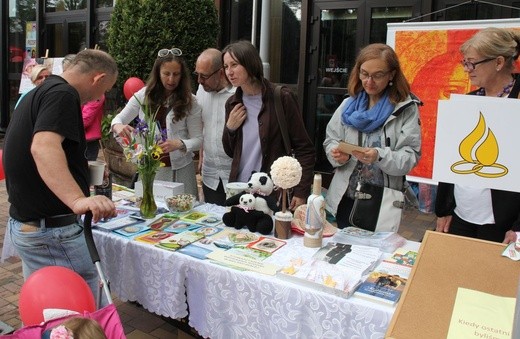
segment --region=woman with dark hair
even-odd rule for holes
[[[286,155],[282,134],[275,109],[275,86],[263,77],[263,64],[258,52],[252,44],[246,41],[239,41],[226,46],[223,50],[223,64],[226,75],[233,86],[237,87],[236,93],[226,101],[226,123],[223,135],[223,144],[226,154],[233,158],[229,181],[247,182],[253,171],[259,171],[269,173],[272,163],[278,158]],[[302,177],[299,184],[294,188],[289,207],[292,210],[305,202],[309,194],[313,178],[313,171],[315,160],[315,149],[307,133],[296,99],[290,90],[286,88],[282,88],[280,95],[283,110],[282,115],[286,122],[291,147],[295,157],[302,167]]]
[[[435,210],[437,217],[436,231],[498,242],[514,242],[517,237],[515,231],[520,231],[520,193],[486,188],[471,187],[463,185],[439,182]],[[517,31],[500,28],[489,27],[478,32],[459,47],[463,57],[461,63],[468,74],[472,84],[478,86],[478,89],[468,94],[472,95],[509,98],[518,98],[520,91],[520,82],[516,82],[518,77],[515,73],[515,62],[518,58],[520,50],[520,35]]]
[[[190,72],[182,55],[182,51],[177,48],[159,50],[158,55],[148,79],[145,87],[134,94],[125,107],[112,121],[112,131],[122,137],[130,138],[133,128],[128,125],[137,116],[143,119],[144,113],[141,104],[149,106],[153,112],[157,112],[156,119],[162,130],[166,130],[167,139],[159,144],[164,153],[160,159],[166,166],[160,168],[156,175],[156,179],[184,183],[185,193],[198,194],[193,157],[193,151],[199,150],[202,142],[202,124],[201,109],[192,93]]]
[[[326,197],[326,209],[335,216],[339,228],[350,226],[349,217],[353,207],[358,182],[388,187],[402,191],[404,190],[405,176],[417,163],[420,157],[421,143],[421,133],[419,120],[418,99],[411,95],[410,87],[401,69],[397,55],[390,46],[378,43],[369,45],[362,49],[358,55],[348,81],[348,92],[350,96],[342,102],[327,125],[326,138],[323,145],[329,161],[336,169]],[[362,151],[352,151],[352,155],[343,152],[338,149],[339,141],[343,141],[363,147]]]

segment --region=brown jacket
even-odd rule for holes
[[[307,133],[296,99],[290,90],[282,87],[281,96],[283,109],[287,124],[291,146],[295,157],[302,167],[302,177],[300,183],[293,189],[293,194],[300,198],[306,199],[310,193],[313,177],[313,172],[315,161],[315,149]],[[261,172],[270,173],[270,168],[273,162],[280,157],[286,155],[280,128],[276,115],[274,99],[274,87],[268,80],[263,79],[262,99],[263,103],[258,117],[262,154],[262,165]],[[222,138],[224,149],[227,155],[233,158],[229,181],[232,182],[237,180],[242,148],[242,126],[233,132],[224,127],[223,138]],[[233,107],[238,103],[242,103],[243,90],[239,87],[234,95],[229,98],[226,103],[226,123]]]

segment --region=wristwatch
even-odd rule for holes
[[[185,152],[187,149],[187,148],[183,140],[182,139],[178,139],[181,141],[182,145],[180,149],[178,149]]]

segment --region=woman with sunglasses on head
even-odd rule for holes
[[[498,242],[514,242],[517,236],[512,230],[520,231],[520,193],[491,189],[484,189],[440,182],[438,187],[435,210],[437,217],[436,231]],[[520,82],[516,81],[517,77],[513,72],[515,68],[514,63],[518,57],[520,50],[520,36],[518,32],[501,28],[487,28],[478,32],[459,48],[463,56],[462,64],[469,76],[472,84],[480,88],[467,94],[481,96],[519,98]]]
[[[180,182],[184,184],[185,192],[198,196],[197,186],[193,158],[193,152],[199,150],[202,142],[202,126],[201,109],[192,93],[190,72],[182,55],[182,51],[177,48],[159,50],[158,54],[145,87],[134,94],[125,107],[112,121],[112,131],[122,137],[130,137],[133,129],[128,124],[138,116],[143,119],[144,113],[140,104],[149,104],[153,112],[158,111],[156,118],[162,130],[166,130],[167,139],[159,144],[164,153],[160,159],[166,166],[160,168],[156,175],[155,180],[162,180]]]
[[[264,77],[263,70],[263,64],[257,49],[249,41],[238,41],[227,46],[222,50],[223,66],[227,77],[231,84],[237,88],[235,94],[228,99],[225,106],[226,113],[225,126],[222,140],[225,152],[232,160],[229,182],[247,182],[253,171],[269,173],[271,166],[276,159],[286,155],[282,133],[275,108],[275,86]],[[300,205],[304,204],[309,194],[313,178],[313,170],[315,162],[315,150],[307,133],[296,99],[289,89],[281,88],[280,97],[283,110],[279,114],[285,119],[288,131],[288,138],[295,157],[302,167],[302,176],[299,184],[294,187],[292,197],[288,207],[293,210]]]
[[[390,46],[378,43],[369,45],[362,49],[358,55],[348,81],[348,91],[349,97],[342,102],[333,115],[327,126],[325,139],[323,144],[328,160],[336,169],[326,197],[326,209],[335,216],[339,228],[350,226],[349,217],[353,207],[356,189],[359,181],[404,191],[405,176],[417,163],[420,157],[421,143],[421,135],[418,105],[420,101],[411,94],[409,85],[401,69],[397,55]],[[337,149],[340,141],[362,146],[362,150],[352,152],[352,156]]]

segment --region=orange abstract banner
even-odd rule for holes
[[[471,37],[477,30],[445,30],[423,31],[406,31],[396,32],[396,40],[395,50],[399,56],[403,71],[411,85],[412,92],[420,98],[424,105],[420,109],[420,113],[422,133],[422,156],[418,164],[409,175],[431,179],[433,167],[437,109],[438,100],[448,99],[451,93],[463,94],[470,91],[470,81],[460,62],[462,57],[459,51],[460,45]]]
[[[420,109],[420,114],[422,134],[422,155],[418,164],[409,174],[409,179],[420,181],[424,179],[431,182],[433,169],[436,132],[438,101],[448,99],[452,93],[465,94],[474,89],[471,85],[468,75],[464,70],[461,64],[462,56],[459,50],[460,46],[480,29],[490,26],[517,29],[520,25],[520,21],[516,19],[505,19],[501,20],[489,20],[419,23],[397,23],[388,25],[387,43],[394,48],[399,57],[403,71],[411,86],[411,90],[424,104]]]

